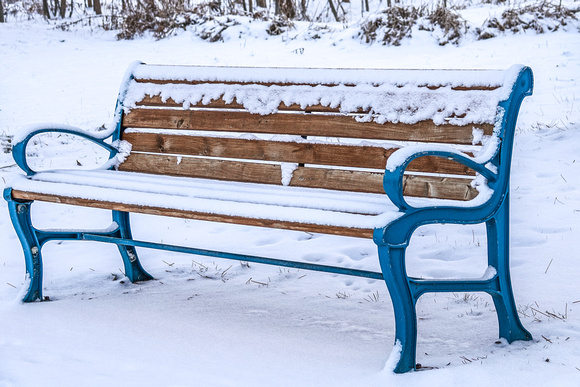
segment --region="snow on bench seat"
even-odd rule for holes
[[[138,206],[171,209],[187,212],[214,214],[257,219],[269,219],[284,222],[294,222],[325,226],[345,227],[363,229],[372,229],[382,227],[402,215],[390,201],[386,195],[336,191],[282,186],[175,177],[106,170],[101,171],[73,171],[41,172],[30,178],[22,177],[14,179],[10,184],[15,191],[23,191],[60,197],[76,198],[93,201],[108,202]]]

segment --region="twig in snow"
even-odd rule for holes
[[[198,265],[206,270],[208,269],[208,267],[202,264],[197,262],[194,260],[192,260],[192,267],[194,263],[195,264],[197,264]]]
[[[550,343],[552,343],[552,341],[544,336],[545,335],[541,335],[541,337],[545,340]]]
[[[6,284],[14,288],[18,288],[17,287],[11,284],[12,283],[8,283]]]
[[[549,263],[545,271],[545,275],[549,269],[550,266],[553,260],[553,258],[552,258]]]
[[[221,275],[224,276],[226,273],[233,265],[230,265],[228,268],[223,271]]]

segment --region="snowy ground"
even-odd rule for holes
[[[22,304],[19,300],[24,277],[24,265],[20,245],[10,223],[4,202],[0,202],[0,337],[0,386],[100,386],[104,385],[223,386],[279,385],[284,386],[447,386],[578,385],[580,381],[580,157],[580,33],[523,34],[440,48],[428,35],[419,35],[399,47],[367,46],[337,32],[315,41],[287,35],[269,39],[233,38],[223,43],[206,43],[185,32],[168,40],[115,41],[113,33],[79,31],[67,33],[49,29],[36,21],[0,25],[0,133],[13,134],[28,123],[59,122],[91,129],[110,122],[121,77],[129,63],[137,59],[150,63],[332,67],[437,68],[506,68],[517,62],[533,67],[536,80],[534,95],[524,101],[515,146],[512,180],[512,278],[523,324],[534,335],[534,342],[497,343],[497,323],[490,297],[484,294],[439,294],[423,296],[418,305],[419,325],[418,363],[437,369],[400,375],[382,371],[393,342],[393,314],[386,287],[379,281],[284,269],[147,250],[140,251],[144,266],[157,280],[131,285],[120,274],[121,260],[114,246],[88,243],[53,243],[45,246],[45,293],[53,302]],[[378,269],[377,256],[373,241],[142,216],[132,218],[137,238],[322,263],[338,262],[366,269]],[[485,236],[483,227],[436,226],[421,228],[413,239],[408,266],[409,274],[431,276],[479,276],[485,268]],[[40,227],[107,226],[108,213],[39,203],[33,218]],[[0,155],[0,178],[16,171],[9,155]]]

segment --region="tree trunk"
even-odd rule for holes
[[[65,18],[66,8],[66,0],[61,0],[60,3],[60,15],[63,20]]]
[[[266,0],[256,0],[256,4],[258,7],[265,8],[267,7]]]
[[[101,15],[102,13],[100,0],[94,0],[94,10],[97,15]]]
[[[87,7],[89,8],[93,8],[93,5],[92,0],[87,0]]]
[[[0,0],[0,23],[4,23],[5,21],[4,16],[4,12],[3,7],[2,0]]]
[[[328,0],[328,3],[336,21],[338,22],[339,21],[339,17],[335,7],[332,1],[333,0]]]
[[[49,9],[48,0],[43,0],[43,14],[46,19],[50,18],[50,13]]]

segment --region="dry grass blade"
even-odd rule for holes
[[[542,338],[546,341],[550,343],[552,343],[552,341],[544,336],[545,335],[541,335]]]

